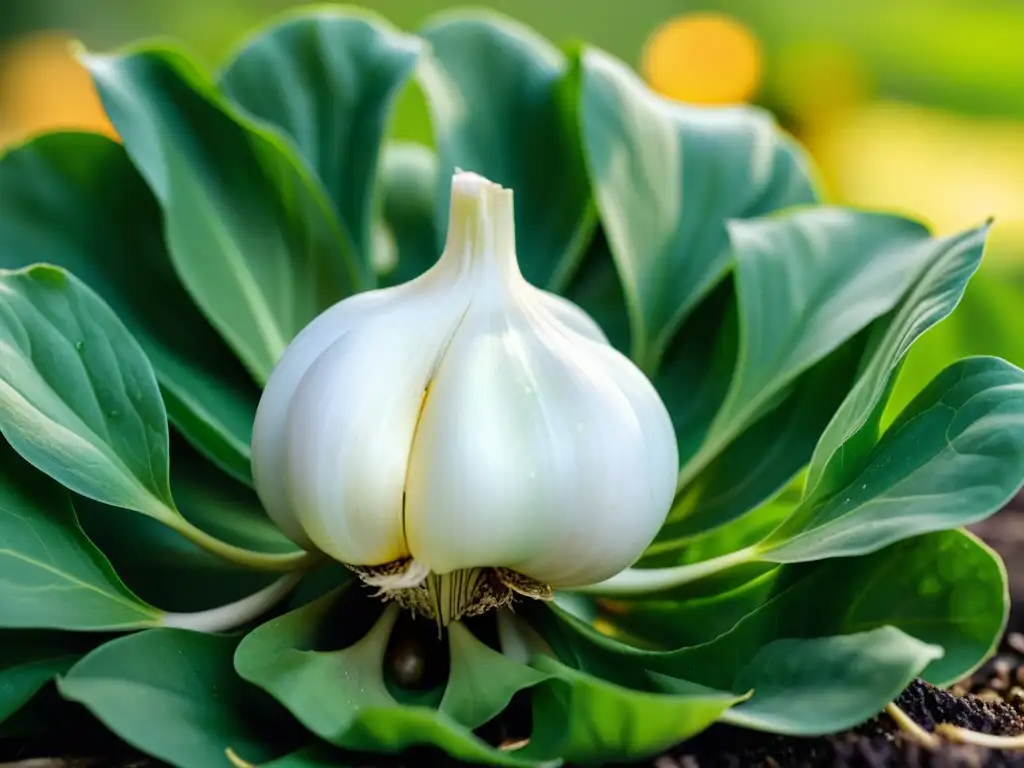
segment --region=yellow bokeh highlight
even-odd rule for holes
[[[689,14],[672,19],[659,27],[645,44],[641,64],[642,74],[652,89],[671,99],[691,103],[713,105],[742,103],[750,100],[756,93],[762,78],[762,49],[759,41],[743,24],[724,14],[707,12]]]
[[[33,134],[49,130],[88,130],[114,137],[115,132],[105,114],[93,84],[86,70],[73,56],[69,49],[71,37],[58,32],[44,32],[20,38],[0,51],[0,144],[22,140]]]
[[[1012,120],[974,117],[906,103],[874,102],[818,122],[801,137],[814,155],[838,198],[857,207],[885,210],[918,218],[944,236],[981,223],[990,216],[996,217],[986,254],[986,264],[996,264],[1004,258],[1017,260],[1024,245],[1024,123]]]

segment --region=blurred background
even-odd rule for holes
[[[831,201],[916,216],[942,235],[996,218],[984,265],[953,320],[937,327],[916,346],[904,370],[892,409],[900,408],[946,363],[968,354],[996,354],[1024,366],[1024,197],[1024,2],[1018,0],[631,0],[492,0],[488,5],[529,25],[557,43],[581,38],[630,62],[656,91],[679,101],[708,104],[751,103],[767,107],[808,147],[819,163]],[[174,36],[214,68],[248,28],[298,3],[289,0],[0,0],[0,147],[47,128],[85,128],[112,133],[87,78],[68,54],[68,40],[79,39],[92,49],[108,49],[145,36]],[[368,0],[363,3],[410,31],[436,11],[464,4],[440,0]],[[410,90],[400,107],[393,132],[404,138],[426,140],[430,132],[422,106]]]

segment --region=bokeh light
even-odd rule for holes
[[[642,74],[653,89],[674,100],[702,104],[728,104],[747,102],[757,93],[762,73],[762,52],[760,42],[744,25],[728,16],[720,13],[694,13],[677,17],[660,26],[645,44],[641,64]]]
[[[995,224],[986,253],[985,265],[994,267],[1004,259],[1020,260],[1019,254],[1024,241],[1024,124],[1014,120],[975,117],[904,103],[877,101],[846,112],[829,122],[822,121],[802,137],[814,154],[841,199],[853,205],[896,212],[922,219],[940,234],[950,234],[975,225],[994,215]]]
[[[65,34],[49,31],[26,36],[14,42],[0,53],[0,144],[22,140],[28,136],[46,130],[62,129],[95,131],[114,137],[114,131],[103,110],[88,73],[76,60],[69,49],[71,38]]]

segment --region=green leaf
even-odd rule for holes
[[[729,389],[700,450],[681,468],[680,487],[689,483],[745,429],[774,406],[796,378],[898,304],[934,247],[924,227],[896,217],[830,208],[815,208],[775,217],[728,223],[729,239],[735,264],[739,319],[739,355]]]
[[[380,172],[383,224],[387,237],[394,239],[388,244],[396,250],[395,264],[385,264],[379,272],[383,283],[389,286],[406,282],[421,274],[438,261],[440,254],[435,216],[438,188],[438,163],[436,155],[428,148],[420,144],[392,142],[385,147]]]
[[[50,632],[24,631],[19,632],[5,631],[0,636],[0,722],[4,721],[26,704],[51,680],[71,667],[80,656],[82,643],[74,641],[66,635]]]
[[[757,547],[760,558],[774,562],[798,562],[869,553],[903,538],[980,521],[1002,507],[1024,484],[1024,372],[997,358],[969,358],[949,367],[926,388],[884,435],[864,463],[864,469],[842,490],[826,500],[804,500],[789,518]]]
[[[1001,637],[1009,611],[1005,572],[994,554],[963,531],[951,530],[928,534],[895,544],[868,555],[783,566],[769,598],[729,631],[708,643],[667,653],[644,656],[650,669],[721,689],[738,689],[734,678],[766,645],[780,639],[811,638],[860,633],[890,625],[925,643],[942,647],[946,655],[932,662],[920,676],[937,685],[947,685],[969,673],[988,657]],[[595,642],[571,622],[563,622],[580,642]],[[888,689],[878,692],[876,709],[881,709],[888,700]]]
[[[0,382],[0,429],[13,446],[29,462],[77,493],[113,505],[134,509],[162,520],[174,514],[169,480],[167,419],[154,374],[141,348],[105,303],[75,277],[48,265],[13,271],[0,271],[0,291],[5,296],[0,308],[0,359],[4,376]]]
[[[154,47],[111,56],[84,56],[104,105],[129,154],[161,204],[165,218],[165,235],[175,268],[192,297],[261,384],[289,342],[317,314],[368,281],[360,272],[350,243],[335,221],[327,195],[293,148],[272,129],[242,114],[218,94],[207,76],[179,51]]]
[[[0,430],[21,457],[74,492],[107,505],[131,509],[160,521],[219,557],[257,569],[288,570],[305,561],[309,555],[292,547],[286,552],[256,552],[220,540],[189,522],[176,508],[169,482],[169,440],[166,418],[157,382],[142,349],[101,299],[75,277],[54,266],[40,265],[13,272],[0,270],[0,289],[6,301],[0,305]]]
[[[582,75],[580,117],[584,152],[600,215],[624,287],[632,331],[632,356],[647,370],[654,370],[683,319],[695,308],[727,271],[729,259],[725,225],[727,220],[753,217],[793,205],[813,202],[816,198],[806,158],[793,142],[784,136],[767,113],[745,107],[717,109],[687,107],[658,97],[623,63],[597,49],[587,49],[581,56]]]
[[[701,535],[719,528],[747,514],[782,490],[810,460],[821,435],[855,381],[867,334],[863,331],[799,377],[779,405],[751,425],[723,449],[677,497],[669,517],[648,553],[652,554],[679,549],[688,545]]]
[[[347,747],[346,736],[362,710],[397,705],[385,685],[383,666],[387,644],[397,616],[397,608],[393,605],[363,638],[354,644],[336,651],[323,652],[307,650],[337,599],[337,594],[332,592],[298,609],[266,623],[249,633],[240,644],[234,660],[235,667],[243,678],[266,690],[285,706],[314,734],[334,744]],[[348,696],[337,696],[338,678],[345,680]]]
[[[896,698],[903,689],[934,660],[943,656],[942,648],[922,642],[893,627],[888,626],[861,633],[810,639],[781,639],[766,645],[736,677],[736,690],[754,690],[751,699],[722,714],[722,721],[747,728],[789,735],[808,736],[839,732],[860,724],[878,713],[883,704]]]
[[[557,679],[537,687],[533,695],[533,713],[534,731],[522,754],[556,758],[575,763],[603,763],[648,758],[704,730],[733,705],[744,700],[745,696],[693,686],[672,695],[634,690],[613,684],[565,665],[549,656],[538,656],[532,664],[539,670]]]
[[[413,746],[426,745],[437,747],[454,759],[473,765],[492,765],[513,768],[528,768],[561,765],[561,760],[540,760],[520,752],[508,752],[497,749],[436,711],[423,707],[393,706],[388,708],[375,708],[363,710],[353,724],[352,731],[346,740],[351,749],[369,752],[400,753]]]
[[[894,625],[923,641],[946,649],[944,655],[932,662],[921,676],[937,686],[947,687],[972,672],[995,652],[1003,636],[1010,610],[1006,569],[999,555],[973,535],[964,531],[950,531],[922,537],[894,546],[889,556],[881,558],[871,577],[860,582],[863,592],[850,596],[863,603],[850,608],[840,631],[856,632],[885,623]]]
[[[716,301],[717,290],[681,330],[697,338],[685,340],[685,370],[674,364],[655,379],[677,399],[697,402],[684,419],[676,418],[681,448],[680,493],[651,553],[677,549],[698,535],[738,518],[782,489],[812,457],[821,436],[877,346],[877,341],[901,316],[893,308],[929,261],[941,258],[947,251],[944,242],[932,240],[921,226],[899,218],[819,208],[759,220],[732,222],[728,226],[735,260],[738,303],[739,349],[733,373],[733,343],[728,320],[714,322],[702,317],[709,302]],[[700,326],[721,328],[710,344]],[[668,352],[675,353],[680,344],[678,338]]]
[[[821,498],[850,480],[862,467],[864,459],[877,440],[880,420],[898,368],[911,346],[928,329],[949,315],[957,305],[980,262],[988,229],[987,225],[955,236],[935,240],[928,246],[924,270],[903,299],[878,330],[868,348],[860,377],[822,436],[808,470],[807,486],[815,497]]]
[[[1013,280],[1015,274],[983,263],[979,271],[972,277],[954,314],[933,328],[915,343],[906,358],[883,419],[884,424],[890,423],[931,380],[950,364],[964,357],[982,355],[1000,357],[1018,366],[1024,366],[1024,338],[1017,331],[1015,320],[1018,316],[1024,287]]]
[[[96,134],[46,133],[0,157],[0,268],[21,268],[42,261],[66,268],[97,292],[132,332],[152,364],[166,402],[169,420],[200,450],[240,480],[251,483],[249,442],[259,391],[228,348],[195,307],[177,278],[159,232],[162,225],[158,205],[119,144]]]
[[[547,678],[547,676],[493,649],[478,639],[463,624],[456,622],[448,626],[448,635],[451,663],[449,680],[439,707],[439,711],[469,729],[478,728],[502,712],[517,692],[535,686]]]
[[[560,291],[574,272],[590,238],[595,221],[576,126],[576,76],[563,53],[528,28],[492,12],[463,12],[444,14],[419,32],[431,45],[431,55],[424,57],[419,75],[429,103],[439,158],[438,233],[446,233],[451,177],[456,167],[476,172],[514,191],[516,206],[516,236],[518,260],[523,275],[537,287]]]
[[[169,611],[184,612],[208,609],[234,601],[268,586],[275,578],[274,574],[239,567],[205,551],[165,526],[146,517],[79,498],[74,504],[85,531],[111,560],[117,570],[139,595]],[[254,492],[226,475],[189,448],[183,441],[172,437],[171,448],[173,466],[172,489],[184,518],[202,530],[230,544],[252,551],[271,554],[298,554],[298,549],[267,518]]]
[[[945,654],[928,665],[920,676],[936,685],[947,686],[971,672],[992,654],[1002,638],[1009,612],[1006,572],[997,556],[968,533],[950,529],[903,541],[868,555],[780,566],[751,586],[752,594],[721,595],[722,604],[709,608],[714,617],[728,610],[732,601],[751,610],[729,630],[704,643],[667,651],[640,647],[603,634],[556,605],[529,612],[531,623],[562,659],[573,659],[580,668],[611,680],[629,681],[637,666],[720,690],[747,690],[735,677],[765,646],[779,639],[810,638],[862,633],[890,625],[923,642],[944,648]],[[679,618],[700,621],[702,615],[687,602]],[[878,692],[877,710],[887,702],[887,691]]]
[[[288,731],[287,720],[260,717],[258,692],[235,675],[231,661],[239,638],[173,629],[155,629],[119,638],[104,645],[84,657],[57,683],[61,695],[88,708],[100,721],[127,743],[177,768],[204,768],[227,764],[227,748],[249,761],[261,762],[286,750],[271,742]]]
[[[7,628],[45,628],[78,630],[124,629],[151,626],[162,616],[161,612],[144,603],[124,585],[102,552],[92,543],[79,526],[68,493],[51,480],[30,467],[4,441],[0,440],[0,584],[0,626]]]
[[[525,760],[493,748],[437,710],[419,706],[401,706],[389,691],[384,674],[385,654],[397,614],[397,606],[391,605],[363,638],[344,648],[328,651],[312,650],[338,597],[337,590],[257,628],[242,640],[235,656],[235,666],[241,676],[270,693],[313,733],[332,744],[354,750],[395,753],[415,745],[434,745],[460,760],[494,765],[525,766],[536,765],[536,760]],[[345,696],[339,696],[339,681],[343,681]]]
[[[219,78],[221,90],[251,115],[275,127],[289,138],[321,181],[349,235],[365,273],[370,261],[374,190],[380,146],[397,93],[413,71],[423,43],[368,12],[325,7],[281,22],[255,36],[231,61]]]

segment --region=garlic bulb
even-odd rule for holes
[[[457,172],[453,178],[448,239],[439,261],[421,276],[400,286],[354,295],[326,310],[295,338],[272,373],[258,408],[252,443],[253,476],[258,493],[269,514],[294,541],[344,563],[386,595],[442,624],[507,603],[513,592],[547,598],[552,589],[582,586],[605,580],[631,565],[655,537],[672,505],[678,468],[678,452],[669,415],[652,385],[630,360],[611,347],[595,322],[571,302],[531,286],[520,274],[515,253],[512,192],[473,173]]]

